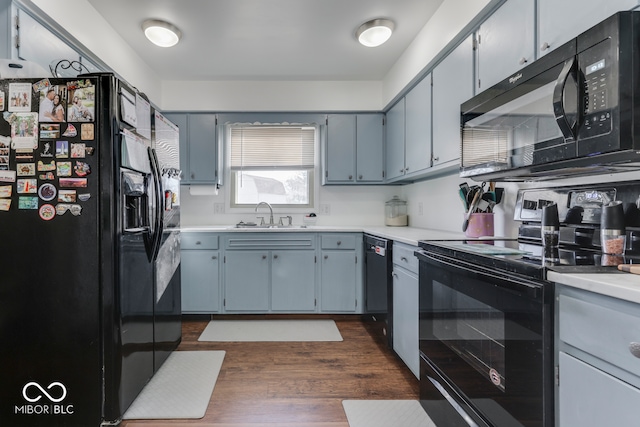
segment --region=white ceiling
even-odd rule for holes
[[[161,80],[304,80],[323,81],[382,80],[394,64],[444,0],[108,0],[88,0],[93,6],[155,72]],[[368,48],[360,45],[355,38],[355,32],[360,24],[374,18],[388,18],[395,22],[396,29],[388,43],[376,48]],[[142,22],[150,18],[167,20],[182,30],[183,36],[179,44],[171,48],[159,48],[147,41],[141,29]]]

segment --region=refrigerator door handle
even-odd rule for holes
[[[163,234],[164,214],[164,208],[162,187],[159,163],[154,149],[149,146],[148,151],[150,160],[153,178],[155,186],[155,196],[156,198],[154,220],[155,220],[155,234],[152,238],[152,255],[151,259],[155,261],[157,258],[160,248]]]

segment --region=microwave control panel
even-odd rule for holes
[[[612,131],[613,116],[617,101],[614,89],[617,85],[615,73],[613,69],[614,62],[610,56],[611,48],[611,39],[607,39],[582,52],[578,56],[580,71],[584,80],[583,85],[584,95],[582,100],[583,104],[583,121],[579,131],[578,139],[585,139],[608,134]]]

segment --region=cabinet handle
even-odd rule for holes
[[[629,350],[634,357],[640,358],[640,342],[631,342],[629,345]]]
[[[354,177],[352,175],[349,175],[348,179],[350,180]]]
[[[401,257],[401,261],[408,262],[408,259],[405,257]]]
[[[195,173],[191,173],[191,179],[195,179]]]
[[[274,259],[277,259],[278,257],[278,255],[274,255]]]
[[[341,241],[337,241],[337,246],[340,246],[341,245]]]
[[[358,179],[362,180],[360,179],[363,179],[363,175],[359,175],[358,178]]]
[[[523,65],[528,62],[526,58],[524,57],[522,57],[519,61],[519,65]]]
[[[404,169],[400,169],[400,173],[404,173]]]
[[[328,259],[328,255],[324,255],[324,259]]]
[[[196,241],[195,244],[197,245],[201,245],[201,241]]]
[[[550,46],[548,42],[544,42],[541,47],[540,49],[541,51],[545,51],[550,48]]]
[[[435,162],[439,161],[439,157],[433,157],[433,161]]]
[[[213,260],[215,260],[219,257],[215,256],[212,256],[211,259]]]
[[[262,255],[262,258],[263,260],[267,258],[267,256],[266,255]]]

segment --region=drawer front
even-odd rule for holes
[[[352,250],[356,248],[357,242],[356,236],[351,234],[323,234],[321,237],[321,241],[322,249],[339,249]]]
[[[619,309],[585,301],[565,295],[559,295],[559,330],[560,340],[572,346],[636,375],[640,376],[640,306],[634,311],[635,306],[621,301]]]
[[[567,354],[559,352],[559,361],[560,378],[559,385],[559,425],[563,427],[608,426],[633,426],[638,425],[637,409],[640,404],[640,390]]]
[[[399,266],[408,270],[414,273],[418,274],[418,258],[414,255],[414,251],[418,250],[418,247],[413,246],[400,243],[394,243],[393,248],[393,252],[392,256],[393,260],[393,264]]]
[[[182,232],[181,235],[181,249],[219,249],[219,236],[214,233],[198,233]]]
[[[230,250],[263,249],[265,250],[290,249],[304,249],[311,250],[315,249],[315,235],[306,233],[236,233],[225,238],[225,249]]]

